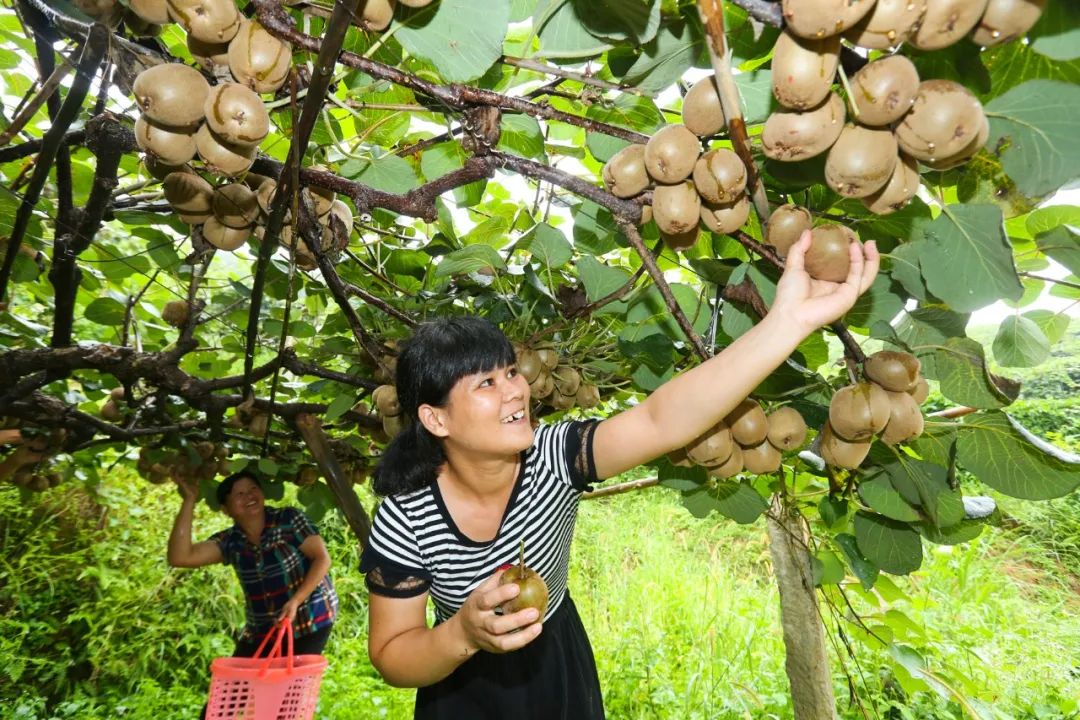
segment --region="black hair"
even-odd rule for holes
[[[252,471],[247,469],[243,469],[228,476],[219,483],[216,489],[216,498],[219,505],[223,508],[235,484],[242,479],[249,479],[262,489],[261,481],[258,476]]]
[[[404,344],[397,358],[396,371],[397,396],[406,420],[405,427],[387,446],[374,472],[374,490],[381,496],[403,493],[422,488],[434,482],[446,458],[440,441],[428,431],[418,419],[419,405],[444,406],[454,385],[463,377],[516,363],[515,350],[503,332],[488,320],[478,317],[466,316],[446,318],[421,324]]]

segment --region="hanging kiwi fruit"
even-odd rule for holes
[[[690,176],[701,152],[700,139],[683,125],[676,124],[666,126],[654,134],[645,146],[644,163],[649,176],[658,183],[669,185],[680,183]],[[656,210],[654,202],[654,217]]]
[[[635,196],[645,190],[651,182],[645,167],[645,144],[631,144],[617,152],[604,166],[602,172],[603,181],[606,189],[617,197],[624,198]]]
[[[519,587],[519,594],[502,605],[503,614],[512,614],[528,608],[536,609],[542,621],[547,608],[549,599],[549,590],[543,578],[534,570],[526,565],[524,559],[524,541],[520,542],[518,563],[504,571],[499,579],[499,586],[513,583]]]

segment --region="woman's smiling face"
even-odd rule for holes
[[[236,481],[226,499],[224,506],[224,512],[235,520],[245,517],[257,516],[263,512],[265,499],[262,490],[259,485],[249,478],[244,477]]]
[[[532,445],[533,431],[528,414],[530,391],[528,384],[513,364],[485,372],[468,375],[457,381],[451,390],[446,405],[440,409],[443,420],[443,430],[440,434],[446,441],[468,449],[495,454],[511,454],[521,452]]]

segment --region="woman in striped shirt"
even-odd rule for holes
[[[369,590],[369,650],[372,662],[390,685],[417,688],[416,718],[578,718],[589,720],[605,716],[592,650],[566,585],[569,550],[580,494],[591,482],[612,477],[689,443],[732,410],[813,331],[843,315],[875,279],[879,257],[873,242],[851,245],[851,272],[842,284],[812,280],[802,266],[810,240],[808,231],[790,252],[768,316],[715,357],[665,383],[640,404],[602,421],[564,422],[532,428],[529,417],[529,386],[515,368],[514,350],[504,335],[490,323],[476,318],[446,319],[421,326],[404,346],[397,361],[397,397],[410,422],[387,448],[374,477],[376,492],[383,495],[361,563]],[[526,564],[545,578],[551,597],[543,618],[533,608],[505,614],[499,609],[520,592],[514,583],[499,585],[500,572],[515,561],[522,542]],[[430,628],[425,617],[429,597],[434,603],[436,623]]]

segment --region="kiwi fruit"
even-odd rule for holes
[[[660,236],[665,245],[674,251],[684,251],[689,249],[695,245],[700,237],[699,228],[696,226],[684,232],[673,234],[661,231]]]
[[[782,11],[786,28],[796,35],[806,38],[822,38],[842,32],[863,18],[874,5],[874,0],[783,0]]]
[[[544,368],[537,353],[533,350],[529,349],[524,349],[517,354],[517,370],[525,379],[527,383],[531,383],[535,382],[541,371]]]
[[[250,227],[258,217],[259,209],[254,192],[244,184],[238,183],[230,183],[214,189],[212,206],[215,217],[224,225],[231,228],[242,229]]]
[[[720,463],[707,465],[708,475],[720,479],[727,479],[733,477],[744,470],[743,456],[743,451],[741,447],[737,445],[733,445],[732,450],[727,459]]]
[[[922,161],[925,166],[941,171],[948,170],[964,164],[974,156],[986,143],[989,137],[989,122],[983,115],[980,129],[965,148],[951,156]]]
[[[857,235],[847,227],[835,224],[826,224],[813,229],[811,245],[804,258],[805,268],[808,274],[814,279],[833,282],[843,282],[847,277],[850,267],[850,243],[859,241]]]
[[[318,468],[312,464],[303,464],[298,469],[294,478],[294,484],[300,487],[309,487],[316,484],[320,475]]]
[[[923,404],[928,397],[930,389],[927,380],[920,375],[914,387],[907,391],[915,400],[918,405]]]
[[[233,228],[224,224],[215,216],[211,216],[202,224],[202,235],[207,242],[220,250],[233,251],[244,245],[251,235],[251,227]]]
[[[685,453],[690,460],[699,464],[706,465],[724,461],[731,455],[733,448],[733,440],[729,426],[724,422],[720,422],[707,430],[685,447]]]
[[[322,241],[326,249],[336,248],[338,250],[344,250],[348,245],[353,226],[353,212],[344,201],[337,199],[331,205],[330,212],[319,218],[319,222],[325,226]],[[344,230],[341,236],[335,238],[331,223],[331,218],[336,218],[341,224]]]
[[[401,414],[402,410],[396,389],[393,385],[385,384],[377,387],[372,393],[372,399],[380,415],[385,416],[395,416]]]
[[[700,219],[710,231],[720,234],[732,234],[747,222],[750,210],[750,202],[744,193],[735,202],[718,204],[708,203],[702,203],[700,210]]]
[[[128,5],[129,9],[137,16],[145,22],[160,25],[168,24],[171,21],[168,12],[168,8],[166,0],[129,0]]]
[[[578,406],[584,409],[589,409],[596,406],[600,403],[600,397],[599,388],[593,384],[582,382],[574,396]]]
[[[206,43],[221,43],[231,41],[237,33],[243,18],[238,11],[234,0],[166,0],[170,18],[182,27],[185,31]]]
[[[546,342],[535,346],[536,351],[542,365],[549,372],[555,369],[558,365],[559,357],[556,349],[553,343]]]
[[[567,366],[560,366],[551,371],[553,382],[557,391],[562,394],[568,396],[574,396],[581,384],[581,377],[579,372],[574,368]]]
[[[878,127],[888,125],[899,119],[911,109],[920,84],[919,75],[913,63],[903,55],[892,55],[868,63],[851,78],[851,97],[855,110],[855,119],[861,124]]]
[[[746,166],[734,151],[722,148],[708,151],[697,160],[693,170],[693,181],[697,190],[705,201],[716,204],[733,202],[744,192],[747,180]]]
[[[673,465],[679,467],[693,467],[694,463],[688,456],[684,448],[680,448],[671,451],[666,454],[666,459]]]
[[[990,0],[972,36],[972,41],[981,46],[988,47],[1006,43],[1027,33],[1034,25],[1045,8],[1047,0]]]
[[[565,410],[573,407],[576,399],[575,395],[565,395],[556,388],[545,401],[556,410]]]
[[[388,437],[392,438],[399,434],[404,428],[404,420],[402,416],[398,415],[399,416],[383,416],[381,419],[383,430]]]
[[[765,474],[775,472],[780,469],[782,459],[781,452],[766,440],[755,446],[742,448],[742,457],[744,468],[747,472],[758,474]]]
[[[761,137],[764,154],[771,159],[783,162],[796,162],[816,157],[827,150],[836,142],[845,126],[846,110],[843,100],[833,91],[818,107],[805,111],[772,112],[766,121]]]
[[[757,445],[767,438],[768,430],[768,420],[763,410],[757,401],[748,398],[739,403],[728,415],[725,419],[725,423],[730,427],[732,436],[737,443],[744,447],[751,447]]]
[[[270,120],[269,115],[260,97],[249,88],[238,83],[221,83],[213,88],[207,97],[204,107],[207,124],[216,135],[225,142],[236,145],[256,145],[264,139],[269,131]]]
[[[229,45],[228,54],[228,63],[235,80],[260,94],[276,92],[285,82],[291,69],[292,57],[292,49],[290,45],[276,38],[268,32],[256,21],[244,20],[239,32]]]
[[[654,220],[661,232],[669,234],[680,234],[697,228],[701,211],[701,200],[692,181],[685,181],[675,185],[660,185],[653,192],[653,208]]]
[[[214,189],[207,181],[197,174],[188,172],[174,172],[166,176],[163,182],[163,190],[166,199],[173,210],[181,214],[200,215],[208,216],[212,213]]]
[[[845,39],[857,46],[870,49],[884,50],[897,47],[907,40],[915,29],[927,6],[927,0],[877,0],[872,10],[844,33]]]
[[[159,125],[175,129],[187,128],[194,129],[204,118],[203,104],[210,90],[209,84],[200,72],[191,67],[178,63],[165,63],[148,68],[139,73],[131,88],[136,102],[145,117]]]
[[[255,190],[257,201],[262,212],[267,215],[271,214],[272,207],[272,203],[276,195],[277,185],[276,181],[272,179],[268,179],[264,182]]]
[[[144,151],[162,163],[175,166],[185,164],[194,158],[197,147],[195,138],[189,131],[180,131],[159,125],[149,120],[144,116],[140,116],[135,122],[135,136],[137,145]]]
[[[872,442],[849,442],[838,436],[827,421],[818,437],[820,454],[823,460],[831,466],[849,469],[857,469],[869,452]]]
[[[550,396],[554,389],[554,384],[550,373],[545,370],[539,374],[535,382],[529,384],[532,396],[537,399],[542,400]]]
[[[209,171],[228,177],[239,176],[248,170],[254,162],[256,151],[256,146],[246,146],[229,144],[216,136],[207,124],[203,124],[195,134],[195,141],[198,154]]]
[[[772,212],[766,224],[765,231],[765,242],[775,247],[780,257],[786,257],[790,247],[798,241],[804,231],[810,230],[812,226],[812,217],[807,209],[791,204],[786,204],[778,207]]]
[[[645,167],[650,177],[657,182],[670,185],[680,183],[691,175],[700,153],[701,147],[698,137],[683,125],[677,124],[664,127],[652,136],[646,145],[645,156]],[[656,212],[656,201],[653,206]]]
[[[780,451],[789,451],[797,449],[805,442],[807,431],[806,423],[800,413],[790,406],[784,406],[772,412],[768,417],[768,427],[767,440]]]
[[[923,433],[925,420],[919,408],[919,404],[913,396],[906,392],[888,392],[890,411],[889,420],[880,437],[881,441],[888,445],[895,445],[918,437]]]
[[[166,303],[161,312],[161,317],[167,324],[178,328],[184,326],[187,322],[190,311],[190,307],[187,302],[179,300],[174,300]]]
[[[873,382],[861,382],[841,388],[834,395],[829,406],[829,423],[837,435],[850,442],[859,442],[869,440],[884,428],[889,419],[889,397],[883,388]]]
[[[309,185],[303,189],[305,194],[309,197],[316,215],[321,217],[329,212],[336,196],[333,190],[313,185]],[[313,165],[308,169],[323,172],[329,172],[329,168],[322,165]]]
[[[947,80],[930,80],[922,82],[911,110],[895,128],[896,137],[900,148],[909,155],[921,161],[932,161],[953,156],[967,148],[983,129],[985,118],[981,103],[971,92],[958,83]]]
[[[94,19],[112,28],[116,28],[118,26],[123,14],[124,7],[115,0],[73,0],[76,7]]]
[[[886,215],[898,211],[907,205],[916,194],[920,185],[920,177],[917,164],[913,159],[900,152],[892,174],[885,186],[868,196],[862,198],[863,203],[867,209],[878,215]]]
[[[933,0],[927,3],[927,7],[916,30],[909,38],[909,42],[918,49],[926,51],[939,50],[954,44],[970,32],[978,23],[988,5],[988,0]]]
[[[603,166],[602,175],[604,184],[607,190],[616,196],[622,198],[632,197],[643,191],[649,185],[650,180],[645,168],[645,144],[631,144],[619,151]]]
[[[172,164],[166,163],[152,154],[145,154],[143,157],[143,164],[148,174],[155,179],[162,181],[170,174],[174,172],[189,173],[189,174],[194,172],[188,164]]]
[[[818,40],[800,38],[784,30],[775,44],[772,62],[772,85],[774,97],[784,107],[796,110],[807,110],[819,106],[829,94],[838,65],[839,59],[840,39],[834,36]]]
[[[724,128],[725,124],[724,116],[714,77],[710,76],[697,81],[689,90],[683,100],[682,117],[683,124],[692,132],[699,137],[705,137],[717,134]]]
[[[537,609],[539,617],[542,621],[547,608],[549,597],[548,587],[542,577],[534,570],[525,565],[524,558],[524,543],[522,542],[519,552],[519,562],[503,572],[499,579],[499,585],[516,584],[519,589],[518,595],[502,605],[503,614],[511,614],[530,608]]]
[[[867,358],[864,364],[864,372],[867,378],[880,385],[885,389],[894,392],[906,392],[917,386],[920,375],[920,362],[915,356],[905,352],[883,350],[875,353]]]
[[[829,150],[825,165],[825,176],[827,184],[842,197],[859,198],[869,195],[884,187],[891,177],[896,164],[898,155],[897,142],[890,130],[870,128],[849,124],[844,129],[834,145]]]
[[[390,24],[393,18],[394,8],[394,0],[361,0],[357,14],[354,18],[353,24],[365,30],[380,32],[386,29]]]
[[[188,34],[185,38],[189,53],[199,66],[210,73],[216,73],[218,68],[228,68],[228,51],[229,43],[205,43]]]

